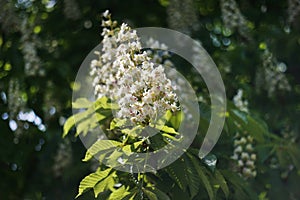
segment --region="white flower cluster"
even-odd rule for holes
[[[76,20],[80,18],[81,14],[79,7],[76,1],[77,0],[64,0],[64,14],[66,17],[67,18],[72,20]]]
[[[38,39],[32,32],[32,27],[28,22],[27,18],[25,18],[22,23],[21,26],[21,31],[22,35],[21,39],[22,47],[21,51],[22,51],[24,57],[25,67],[25,73],[27,76],[31,76],[38,75],[42,76],[46,73],[45,72],[40,66],[41,65],[41,61],[37,54],[37,45]]]
[[[19,80],[15,79],[11,79],[9,82],[8,95],[8,107],[9,113],[10,127],[14,132],[15,137],[14,141],[17,141],[18,139],[22,134],[22,129],[18,128],[19,127],[22,125],[20,120],[17,120],[17,114],[25,107],[25,103],[27,103],[22,99],[21,94],[20,84]]]
[[[20,84],[18,80],[17,79],[13,79],[9,81],[8,96],[8,107],[10,114],[9,112],[10,119],[12,119],[16,117],[18,112],[22,109],[25,103],[22,99],[21,97]]]
[[[247,178],[256,177],[257,174],[255,165],[256,159],[256,153],[254,152],[253,145],[253,138],[245,133],[242,135],[238,132],[235,137],[234,144],[234,151],[233,156],[230,157],[237,162],[236,170],[238,171],[240,175],[247,179]]]
[[[170,0],[167,9],[168,18],[167,19],[169,27],[175,30],[177,30],[187,34],[190,34],[191,30],[197,30],[198,28],[198,24],[197,11],[195,6],[193,0],[187,0],[183,1],[179,0]]]
[[[163,114],[168,110],[175,111],[179,109],[177,102],[177,98],[170,80],[167,78],[162,65],[155,67],[153,62],[150,61],[150,58],[145,51],[141,52],[141,44],[136,32],[131,29],[128,25],[123,23],[120,28],[116,28],[116,23],[111,20],[110,15],[107,10],[103,15],[106,19],[101,22],[104,27],[102,34],[104,38],[102,52],[95,52],[100,58],[91,62],[91,70],[90,75],[94,77],[93,85],[96,98],[107,96],[118,103],[120,109],[117,113],[117,118],[127,118],[136,123],[147,123],[155,119]]]
[[[239,89],[236,95],[233,97],[233,101],[234,105],[242,111],[248,113],[248,101],[246,100],[243,101],[243,90],[241,89]]]
[[[20,20],[15,10],[15,6],[13,1],[10,1],[0,0],[0,6],[1,10],[0,15],[0,22],[2,30],[7,33],[18,31],[20,26]]]
[[[288,0],[288,23],[292,23],[298,15],[300,12],[300,1],[298,0]]]
[[[62,142],[59,144],[57,152],[54,158],[54,164],[52,167],[53,172],[55,177],[58,177],[62,175],[65,169],[67,169],[70,164],[71,164],[72,160],[72,150],[71,143],[69,140],[65,139],[64,142]]]
[[[258,87],[258,91],[260,91],[260,87],[261,88],[267,91],[268,91],[268,96],[270,97],[274,96],[274,95],[277,90],[280,91],[290,91],[291,87],[286,76],[284,72],[285,72],[287,68],[285,64],[283,63],[279,63],[273,56],[271,52],[270,53],[268,49],[266,49],[263,54],[262,58],[263,62],[263,64],[262,62],[263,68],[259,70],[256,79],[256,83]]]
[[[240,34],[246,37],[248,37],[247,34],[248,29],[247,25],[247,21],[243,15],[242,15],[238,6],[235,0],[221,0],[220,3],[221,11],[222,15],[222,19],[226,27],[232,30],[236,28],[237,28]]]

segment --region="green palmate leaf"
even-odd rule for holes
[[[125,145],[122,149],[125,154],[129,156],[130,154],[131,156],[132,152],[136,152],[135,149],[136,151],[139,147],[139,146],[143,144],[143,141],[139,141],[137,142],[136,142],[130,145]]]
[[[132,148],[131,150],[132,146],[133,145],[125,145],[122,149],[124,153],[128,156],[132,154]]]
[[[226,198],[228,198],[229,194],[229,189],[226,181],[224,177],[221,173],[220,171],[216,170],[215,171],[215,177],[217,181],[217,182],[220,186]]]
[[[159,200],[155,193],[154,192],[149,190],[145,188],[142,189],[143,191],[149,199],[150,200]]]
[[[166,126],[163,126],[160,130],[166,133],[172,134],[176,134],[176,135],[180,133],[176,132],[174,128],[170,127],[169,127],[165,125]]]
[[[139,141],[134,143],[133,144],[133,148],[136,150],[139,146],[143,144],[144,141]]]
[[[128,120],[127,119],[123,119],[115,118],[111,121],[110,126],[110,130],[112,130],[116,128],[119,128],[123,126],[127,123]]]
[[[163,117],[166,121],[168,121],[172,118],[173,114],[170,110],[169,110],[168,109]]]
[[[170,200],[170,197],[168,195],[157,188],[153,189],[150,189],[156,196],[158,200]]]
[[[130,194],[123,198],[122,200],[134,200],[136,196],[137,192],[137,190],[135,189],[131,191]]]
[[[183,112],[179,111],[178,111],[174,117],[174,115],[169,119],[171,120],[169,120],[172,126],[173,127],[177,130],[179,129],[180,125],[184,118]]]
[[[85,157],[83,160],[83,161],[87,161],[91,159],[92,157],[98,153],[98,154],[110,152],[114,151],[116,148],[122,145],[122,143],[112,140],[97,140],[87,151]]]
[[[276,153],[278,160],[279,164],[281,167],[285,167],[290,164],[290,159],[289,161],[288,153],[285,148],[282,147],[280,146],[276,148]]]
[[[94,102],[94,107],[97,111],[97,109],[109,107],[108,103],[106,102],[108,102],[108,98],[105,96],[102,97],[98,99]]]
[[[63,137],[65,137],[73,126],[75,125],[75,121],[74,116],[72,116],[68,118],[65,123],[63,129]]]
[[[94,109],[97,110],[102,108],[103,109],[117,109],[119,108],[117,104],[109,102],[108,103],[108,98],[104,96],[105,97],[102,97],[98,99],[94,102]]]
[[[103,179],[96,184],[93,188],[94,190],[94,194],[96,198],[97,198],[99,194],[109,189],[109,190],[113,191],[115,189],[113,188],[115,184],[114,176],[116,175],[116,172],[115,171],[113,172],[108,176],[104,179]]]
[[[215,195],[213,189],[213,188],[209,180],[209,177],[207,175],[207,170],[202,166],[201,165],[199,161],[198,163],[198,159],[191,155],[189,155],[190,158],[203,184],[206,189],[207,192],[210,199],[210,200],[215,199]]]
[[[106,116],[99,113],[95,112],[94,108],[91,107],[92,103],[89,108],[87,110],[77,113],[72,116],[65,122],[64,127],[63,137],[65,137],[73,126],[76,124],[77,124],[77,131],[75,136],[78,136],[80,133],[87,134],[89,130],[93,129],[98,126],[100,121],[106,118]],[[80,103],[83,104],[84,99],[81,99],[75,102],[76,109],[78,107]],[[84,103],[86,103],[85,105],[86,108],[87,106],[87,102]],[[84,107],[83,105],[80,106],[82,106]]]
[[[107,117],[99,113],[95,113],[93,116],[95,119],[96,117],[97,122],[98,122],[106,118]]]
[[[172,140],[178,142],[182,139],[181,138],[177,138],[173,136],[166,133],[162,133],[163,138],[164,137]],[[167,140],[167,142],[168,142],[168,141]]]
[[[123,186],[118,189],[112,192],[111,195],[110,195],[108,200],[119,200],[123,199],[131,193],[127,190],[130,188],[125,188],[125,186]]]
[[[269,133],[266,127],[261,123],[253,118],[249,116],[246,118],[248,119],[248,123],[245,127],[248,131],[251,136],[252,134],[252,136],[257,142],[262,143],[265,141],[265,137],[269,135]]]
[[[300,159],[299,161],[300,154],[300,150],[298,146],[294,145],[290,145],[289,148],[288,152],[294,165],[295,165],[298,170],[300,170]]]
[[[131,137],[135,137],[139,136],[142,132],[143,131],[143,127],[138,125],[130,129],[129,128],[123,129],[122,128],[121,132]]]
[[[247,114],[239,110],[233,109],[229,111],[231,112],[230,113],[233,118],[237,121],[242,124],[246,124],[248,123]]]
[[[94,113],[94,112],[93,110],[89,108],[89,109],[79,112],[73,115],[74,118],[76,123],[78,123],[82,121],[87,119],[87,117],[88,119],[90,115]]]
[[[187,186],[187,176],[186,174],[182,172],[185,167],[185,163],[181,160],[178,160],[171,165],[170,165],[165,169],[169,176],[174,180],[181,190],[185,191]]]
[[[126,162],[127,160],[128,159],[124,158],[121,157],[125,155],[124,154],[122,151],[116,149],[116,151],[115,149],[111,155],[109,155],[107,164],[112,167],[116,167],[117,166],[122,165],[122,163],[121,164],[118,159],[121,158],[122,158],[122,161],[123,162]]]
[[[65,137],[69,131],[75,124],[76,122],[77,126],[77,130],[76,135],[77,137],[80,133],[87,134],[89,130],[90,130],[98,126],[100,121],[106,118],[106,116],[96,112],[96,110],[101,108],[106,109],[110,109],[112,104],[108,103],[107,104],[107,99],[106,97],[102,97],[93,103],[90,101],[84,98],[80,98],[76,100],[76,101],[72,103],[73,108],[79,109],[80,108],[87,108],[86,110],[75,114],[67,120],[64,126],[63,138],[64,137]]]
[[[150,124],[150,126],[160,131],[171,134],[175,134],[177,135],[180,133],[176,132],[176,130],[174,128],[164,125],[157,124],[153,125]]]
[[[100,169],[96,171],[96,172],[89,175],[84,178],[80,183],[78,194],[76,197],[76,198],[80,196],[85,191],[88,189],[93,188],[98,182],[107,177],[111,170],[110,168],[103,171],[100,170]]]
[[[256,195],[255,191],[251,190],[249,185],[239,176],[235,173],[231,171],[227,170],[221,170],[221,172],[228,183],[230,183],[234,191],[234,193],[233,193],[235,197],[233,198],[242,199],[257,199],[257,193]]]
[[[199,177],[195,168],[193,165],[193,164],[188,156],[184,155],[184,160],[186,164],[186,166],[185,168],[187,172],[188,181],[188,185],[190,193],[191,199],[193,199],[197,194],[199,190],[200,184]]]
[[[88,132],[89,131],[99,126],[99,122],[107,117],[98,113],[94,113],[93,115],[89,117],[85,120],[82,121],[78,123],[76,135],[74,136],[77,136],[82,133],[84,135],[86,135]]]
[[[94,103],[85,98],[79,98],[74,102],[72,102],[72,107],[73,109],[88,108],[92,106],[93,104]]]
[[[99,126],[99,122],[106,118],[107,117],[101,114],[96,112],[97,113],[92,113],[91,115],[87,115],[87,117],[83,120],[78,123],[77,130],[77,135],[81,133],[85,134],[84,135],[89,131]],[[75,119],[76,121],[76,116]]]

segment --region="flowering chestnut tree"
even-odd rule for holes
[[[192,199],[300,199],[298,187],[300,163],[299,136],[299,119],[300,81],[299,70],[300,6],[299,0],[278,1],[194,0],[109,1],[53,0],[34,1],[22,0],[0,0],[0,167],[0,199],[16,200],[21,199],[163,199]],[[145,40],[136,27],[163,27],[178,31],[192,38],[196,43],[188,50],[191,62],[173,52],[173,45],[157,39],[154,35]],[[215,63],[226,88],[226,100],[211,93],[204,76],[200,76],[192,65],[200,64],[205,75],[211,73],[211,61],[207,51]],[[217,116],[225,119],[224,127],[216,144],[204,136],[217,109]],[[101,47],[91,52],[83,80],[89,83],[77,81],[80,65],[88,52],[101,41]],[[213,105],[214,99],[227,105],[223,110]],[[210,152],[204,155],[198,153],[201,148]],[[197,131],[183,131],[182,125]],[[185,45],[184,39],[173,42]],[[189,103],[198,105],[190,110]],[[112,10],[113,15],[107,11],[99,14],[106,9]],[[192,142],[187,144],[186,138]],[[209,76],[212,80],[217,77]]]
[[[233,155],[227,159],[232,159],[233,171],[219,170],[216,164],[218,160],[214,154],[209,154],[201,160],[197,154],[197,148],[199,144],[194,144],[175,162],[162,169],[157,169],[142,158],[136,159],[129,159],[132,152],[147,153],[154,152],[171,141],[180,142],[181,134],[177,129],[185,116],[181,111],[181,107],[174,89],[181,88],[177,81],[171,81],[164,70],[163,65],[176,66],[171,60],[172,56],[168,53],[163,54],[168,61],[166,62],[162,55],[154,51],[147,51],[143,49],[137,32],[124,23],[119,28],[116,21],[112,21],[110,12],[106,11],[103,15],[102,26],[103,46],[101,50],[93,53],[98,57],[90,62],[90,75],[93,79],[92,83],[94,90],[95,102],[82,98],[76,99],[73,103],[73,108],[86,110],[74,115],[67,120],[64,126],[64,137],[73,126],[77,127],[76,135],[87,135],[90,130],[98,126],[105,130],[105,139],[100,136],[87,150],[84,161],[89,161],[94,157],[100,162],[96,171],[83,179],[80,184],[77,198],[89,189],[93,190],[95,197],[111,199],[197,199],[207,195],[200,193],[202,186],[211,200],[221,196],[226,198],[230,197],[230,188],[235,191],[236,195],[251,198],[255,198],[251,191],[242,186],[244,180],[252,179],[257,176],[257,150],[256,146],[263,145],[268,141],[280,142],[280,138],[272,138],[268,130],[255,119],[249,115],[248,102],[243,100],[243,91],[239,90],[237,94],[233,99],[233,104],[229,106],[227,128],[227,134],[234,130]],[[168,47],[150,38],[150,43],[154,46],[162,46],[166,51]],[[133,165],[140,161],[144,169],[133,170]],[[203,98],[201,111],[205,113],[206,102]],[[196,139],[201,141],[203,136],[199,134]],[[149,136],[148,132],[154,130],[155,134]],[[125,170],[124,166],[129,167],[130,171]],[[156,162],[163,162],[164,158]],[[218,189],[222,191],[219,195]],[[201,58],[199,62],[204,62]],[[162,186],[167,182],[167,186]],[[182,93],[186,92],[178,90]]]

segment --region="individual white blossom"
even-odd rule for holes
[[[96,52],[98,59],[92,61],[90,75],[94,77],[93,84],[96,98],[107,96],[118,103],[120,109],[116,114],[118,118],[127,118],[136,123],[148,123],[153,120],[162,115],[168,110],[175,111],[179,109],[177,102],[177,97],[174,92],[174,88],[164,72],[162,65],[155,66],[146,52],[141,51],[141,44],[136,32],[130,28],[127,24],[123,23],[119,29],[116,29],[116,23],[110,19],[110,14],[105,11],[104,16],[106,19],[102,21],[103,29],[103,47],[101,52]]]
[[[233,102],[236,107],[242,111],[248,113],[248,101],[246,100],[243,101],[243,90],[241,89],[239,89],[237,93],[233,98]]]
[[[248,178],[255,177],[257,173],[255,164],[256,160],[256,153],[254,152],[253,143],[253,139],[252,137],[248,135],[249,136],[245,135],[248,133],[240,134],[242,133],[237,133],[234,139],[234,149],[233,154],[230,158],[236,161],[236,171],[242,176],[247,179]]]
[[[103,17],[108,18],[110,14],[109,11],[109,10],[107,10],[103,13]]]

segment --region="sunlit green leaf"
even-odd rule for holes
[[[89,175],[84,178],[80,183],[78,194],[76,197],[76,198],[80,196],[85,191],[88,189],[93,188],[98,182],[107,177],[111,170],[111,168],[107,168],[109,169],[102,171],[100,169],[96,171],[96,172]]]
[[[83,160],[83,161],[87,161],[93,157],[93,156],[97,154],[101,154],[104,150],[104,152],[113,151],[122,144],[122,143],[112,140],[97,140],[87,151],[85,157]]]
[[[92,102],[85,98],[79,98],[74,102],[72,102],[72,108],[78,109],[83,108],[88,108],[92,106],[93,104]]]
[[[124,198],[131,193],[129,191],[128,193],[128,188],[125,188],[125,186],[123,186],[119,188],[111,193],[111,195],[110,195],[108,200],[120,200]]]
[[[113,172],[108,176],[104,179],[103,179],[96,184],[93,188],[95,197],[97,198],[99,194],[109,189],[110,190],[114,190],[114,188],[113,188],[115,184],[115,182],[114,177],[116,173],[115,171]]]
[[[75,121],[74,116],[72,116],[68,118],[65,123],[63,129],[63,137],[65,137],[73,126],[75,125]]]

